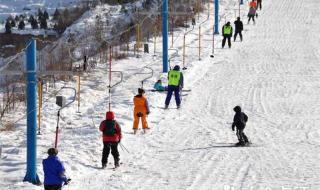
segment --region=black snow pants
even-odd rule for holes
[[[62,186],[63,185],[44,185],[44,189],[47,190],[61,190]]]
[[[257,3],[257,9],[258,7],[261,11],[262,7],[262,0],[258,0]]]
[[[237,133],[236,131],[237,137],[240,143],[245,143],[249,142],[247,137],[243,131],[244,131],[244,126],[243,128],[237,127]]]
[[[255,18],[254,20],[255,15],[248,15],[248,25],[251,19],[251,17],[255,25]]]
[[[235,41],[238,34],[239,34],[241,42],[242,40],[242,31],[241,30],[239,31],[236,30],[234,36],[234,41]]]
[[[226,41],[227,39],[228,41],[228,45],[230,49],[231,47],[231,36],[233,35],[224,35],[223,37],[222,44],[222,48],[224,48]]]
[[[102,165],[103,165],[107,164],[108,160],[109,152],[110,154],[110,150],[111,148],[111,153],[113,156],[115,165],[118,165],[119,163],[120,157],[119,159],[120,154],[119,156],[118,146],[118,142],[104,142],[104,146],[102,156]]]

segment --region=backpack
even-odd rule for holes
[[[240,119],[242,124],[245,126],[247,121],[248,121],[248,118],[246,114],[242,112],[241,115]]]
[[[105,128],[103,132],[104,135],[107,136],[114,136],[116,133],[116,121],[114,120],[106,120],[104,121],[105,127]]]

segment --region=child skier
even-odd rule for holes
[[[99,128],[102,133],[103,131],[103,142],[104,146],[102,156],[102,168],[106,167],[108,161],[108,157],[111,149],[111,154],[113,155],[115,167],[119,167],[119,163],[120,157],[119,159],[118,143],[120,143],[122,136],[121,132],[121,128],[117,121],[115,120],[115,116],[113,112],[109,111],[106,114],[106,120],[102,121]]]
[[[237,113],[235,113],[232,125],[232,129],[234,132],[235,128],[234,130],[235,126],[237,129],[237,133],[236,131],[237,137],[239,141],[236,145],[239,146],[244,146],[249,144],[248,138],[247,137],[243,131],[244,131],[246,124],[246,123],[248,119],[247,115],[245,113],[241,112],[241,108],[240,106],[236,106],[232,109]]]
[[[47,190],[61,190],[63,184],[66,185],[71,181],[71,179],[66,177],[65,174],[65,169],[62,162],[61,162],[57,156],[58,152],[59,151],[55,148],[49,148],[47,152],[49,156],[48,157],[48,158],[43,160],[42,165],[43,163],[44,179],[44,189]]]
[[[168,88],[162,85],[162,81],[159,79],[154,85],[154,89],[157,91],[166,91],[167,89]]]
[[[148,129],[149,129],[148,124],[146,119],[147,115],[149,115],[150,112],[148,102],[145,96],[144,97],[145,91],[141,88],[139,88],[138,91],[138,95],[135,96],[133,102],[134,100],[134,118],[133,127],[134,133],[135,135],[138,129],[140,117],[142,121],[142,127],[145,133],[147,128]]]

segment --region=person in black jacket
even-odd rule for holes
[[[234,22],[235,26],[234,41],[235,41],[238,34],[239,34],[241,42],[242,40],[242,36],[243,24],[241,20],[240,21],[240,17],[237,17],[237,20]]]
[[[237,113],[235,113],[232,125],[232,130],[234,131],[236,126],[237,130],[237,137],[239,141],[236,145],[239,146],[243,146],[249,143],[248,139],[244,132],[243,132],[245,128],[246,124],[247,120],[248,122],[248,117],[245,113],[241,112],[241,108],[240,106],[236,106],[232,109]]]

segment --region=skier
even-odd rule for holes
[[[43,160],[42,165],[43,163],[44,179],[44,186],[45,190],[61,190],[63,184],[66,185],[71,181],[71,179],[66,177],[65,173],[65,169],[62,162],[61,162],[57,156],[58,152],[59,151],[55,148],[49,148],[47,152],[49,156],[48,157],[48,158]]]
[[[167,89],[168,88],[162,85],[162,81],[159,79],[154,85],[154,89],[157,91],[166,91]]]
[[[231,47],[231,39],[233,31],[233,29],[231,25],[230,26],[230,22],[227,22],[222,28],[223,39],[222,42],[222,48],[224,48],[226,41],[227,39],[228,41],[228,45],[230,49]]]
[[[236,145],[239,146],[244,146],[248,144],[249,144],[248,138],[247,137],[243,131],[244,131],[246,124],[246,123],[248,119],[247,115],[245,113],[241,112],[241,108],[240,106],[236,106],[232,109],[237,113],[235,113],[232,125],[232,130],[234,131],[236,126],[237,130],[237,133],[236,131],[237,137],[239,141]]]
[[[256,9],[254,7],[250,7],[248,14],[248,25],[251,19],[252,18],[254,25],[255,23],[255,19],[254,18],[256,15]]]
[[[104,144],[102,156],[102,168],[106,167],[108,161],[108,157],[111,149],[111,153],[113,156],[114,160],[115,168],[119,167],[119,160],[120,160],[119,156],[118,147],[118,143],[120,143],[122,136],[121,132],[121,128],[117,121],[115,120],[115,116],[113,112],[112,111],[108,111],[107,113],[106,111],[106,120],[102,121],[99,128],[102,133],[103,131],[103,144]]]
[[[239,34],[241,42],[242,40],[242,36],[243,24],[241,20],[240,21],[240,17],[237,17],[237,20],[233,23],[235,24],[235,28],[234,41],[236,40],[237,34]]]
[[[135,135],[138,129],[140,117],[142,121],[142,127],[144,132],[146,132],[147,129],[149,129],[148,124],[146,119],[147,115],[149,115],[150,112],[148,102],[145,96],[144,97],[145,91],[141,88],[139,88],[138,91],[138,95],[135,96],[133,102],[134,100],[134,118],[133,127],[134,133]]]
[[[252,0],[249,4],[250,9],[252,7],[256,9],[257,9],[257,2],[254,0]]]
[[[262,8],[262,0],[257,0],[257,9],[259,6],[260,11]]]
[[[175,95],[175,99],[177,107],[178,108],[180,108],[181,101],[180,94],[181,89],[182,91],[183,85],[183,75],[181,71],[180,72],[180,67],[179,65],[175,65],[173,69],[168,72],[168,90],[165,102],[165,109],[167,109],[169,105],[173,93],[173,91]]]

